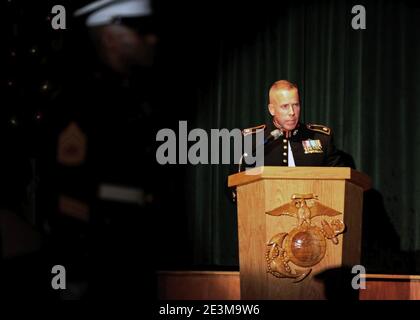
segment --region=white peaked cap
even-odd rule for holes
[[[91,27],[109,24],[116,18],[121,17],[135,17],[148,16],[152,14],[152,10],[150,0],[97,0],[75,11],[74,14],[76,17],[88,14],[85,25]]]

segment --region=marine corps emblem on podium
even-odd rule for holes
[[[267,272],[278,278],[292,278],[294,282],[299,282],[305,279],[312,272],[312,267],[319,263],[325,257],[328,239],[334,244],[338,244],[338,235],[344,232],[345,226],[341,220],[337,219],[333,219],[329,221],[325,218],[321,220],[320,225],[316,225],[312,219],[316,217],[332,217],[342,214],[341,213],[320,203],[317,196],[313,194],[293,194],[290,202],[266,213],[273,216],[290,216],[296,218],[296,226],[288,232],[282,232],[275,235],[269,240],[267,244],[268,248],[266,252]],[[291,264],[297,266],[292,268]]]

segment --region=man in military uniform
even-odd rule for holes
[[[93,177],[97,197],[91,201],[90,269],[88,294],[90,298],[133,297],[146,296],[147,300],[155,297],[154,278],[155,248],[150,245],[146,230],[154,229],[154,216],[159,214],[156,203],[156,181],[159,177],[154,152],[156,117],[153,94],[153,66],[157,41],[156,31],[153,27],[153,9],[150,0],[122,0],[118,1],[95,1],[76,11],[76,15],[87,15],[86,22],[91,39],[102,64],[96,73],[97,79],[90,82],[97,87],[89,90],[97,90],[85,95],[93,98],[91,104],[95,106],[95,98],[99,100],[102,112],[94,122],[95,116],[90,119],[87,133]]]
[[[276,138],[264,146],[264,166],[271,166],[347,166],[342,156],[342,152],[337,149],[334,144],[331,129],[323,125],[311,124],[304,124],[299,121],[301,108],[298,89],[297,86],[285,80],[279,80],[272,85],[269,92],[269,102],[268,109],[272,117],[272,122],[267,125],[263,125],[243,130],[244,135],[252,134],[264,130],[265,142],[274,130]]]
[[[50,245],[54,262],[63,264],[67,271],[68,281],[78,285],[82,283],[73,298],[120,298],[145,296],[152,300],[155,296],[154,265],[155,261],[154,248],[147,236],[147,230],[154,230],[155,217],[160,212],[157,192],[160,168],[155,159],[156,108],[154,103],[153,74],[153,61],[157,37],[151,24],[153,20],[151,2],[147,0],[100,0],[88,2],[74,13],[83,23],[82,34],[87,34],[95,54],[90,56],[86,47],[76,47],[84,59],[76,81],[69,81],[45,130],[52,141],[46,145],[46,163],[43,177],[44,203],[43,212],[48,212],[47,218],[51,236]]]

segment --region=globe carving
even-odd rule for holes
[[[326,244],[325,239],[318,227],[309,227],[308,229],[304,230],[297,228],[291,231],[286,239],[286,244],[285,246],[289,257],[291,261],[295,264],[299,266],[306,267],[312,266],[316,264],[321,261],[325,254],[326,250]]]

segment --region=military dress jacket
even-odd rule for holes
[[[290,147],[292,151],[295,166],[347,166],[341,157],[342,153],[335,147],[332,134],[331,129],[323,125],[313,124],[307,124],[299,123],[295,129],[287,134],[281,131],[279,137],[275,140],[268,143],[264,146],[264,166],[289,166],[289,152],[288,143],[290,143]],[[264,130],[264,138],[267,139],[272,131],[277,129],[273,123],[243,130],[245,135],[255,133],[260,130]]]

